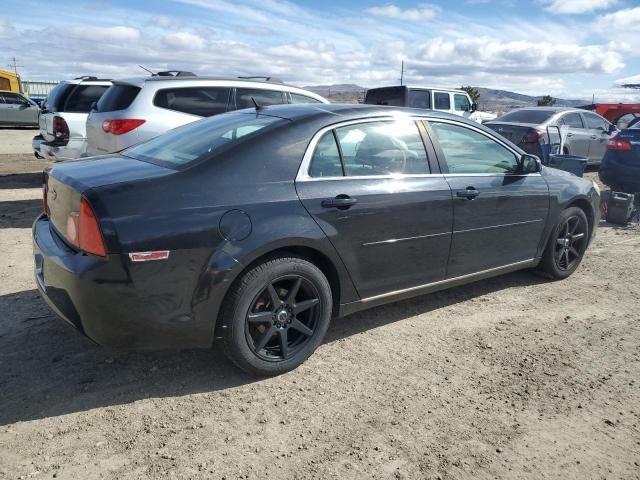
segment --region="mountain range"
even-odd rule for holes
[[[505,112],[515,108],[531,106],[536,106],[541,96],[531,96],[505,90],[492,89],[480,87],[476,87],[480,95],[479,104],[480,110],[496,112]],[[335,103],[362,103],[367,89],[358,85],[352,84],[336,84],[332,85],[325,85],[307,86],[303,88],[321,95]],[[554,97],[556,100],[555,106],[562,106],[575,107],[592,103],[587,100],[573,100],[557,98]]]

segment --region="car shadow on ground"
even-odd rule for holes
[[[95,408],[129,403],[145,398],[178,397],[190,394],[222,390],[261,380],[244,373],[230,363],[218,349],[151,353],[120,353],[109,351],[92,343],[54,316],[35,290],[29,290],[0,297],[0,349],[0,425],[84,411]],[[531,285],[546,281],[531,273],[523,271],[376,308],[333,321],[325,342],[330,343],[347,337],[507,288]],[[428,319],[425,320],[425,330],[428,330]]]
[[[38,188],[42,188],[42,172],[29,172],[31,173],[26,173],[3,175],[0,176],[0,189],[7,189]]]
[[[30,228],[35,220],[42,211],[43,207],[43,203],[41,199],[27,199],[29,200],[0,201],[0,229],[5,228]]]

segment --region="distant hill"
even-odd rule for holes
[[[492,89],[477,87],[480,94],[480,109],[485,111],[504,112],[516,108],[531,106],[536,106],[541,96],[531,96],[509,91]],[[352,84],[337,84],[333,85],[326,85],[308,86],[302,87],[325,97],[335,103],[362,103],[367,89],[358,85]],[[572,100],[556,98],[556,102],[555,106],[566,106],[575,107],[591,103],[587,100]]]

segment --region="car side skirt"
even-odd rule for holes
[[[538,265],[541,259],[539,258],[534,258],[513,263],[506,265],[477,272],[409,288],[390,292],[366,298],[353,302],[340,305],[338,317],[343,317],[364,310],[385,304],[443,290],[454,287],[524,269],[534,267]]]

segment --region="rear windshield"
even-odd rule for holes
[[[96,110],[99,112],[108,112],[122,110],[128,108],[141,90],[140,88],[132,85],[120,84],[114,84],[104,93],[97,104]]]
[[[254,113],[230,113],[212,117],[180,127],[149,141],[127,149],[121,153],[125,156],[171,168],[182,168],[192,163],[209,158],[217,154],[254,137],[265,130],[289,121],[278,117],[264,116],[258,116]]]
[[[103,94],[109,87],[108,85],[78,85],[71,93],[65,102],[63,111],[67,112],[84,113],[88,113],[90,110],[93,103],[98,101]]]
[[[61,107],[71,91],[75,85],[67,83],[60,83],[51,90],[48,94],[43,105],[43,109],[47,110],[51,112],[55,112],[60,111]]]
[[[557,112],[546,110],[526,109],[521,110],[516,110],[508,113],[496,119],[496,121],[537,124],[543,123],[546,121]]]
[[[404,106],[405,98],[405,87],[389,87],[387,88],[381,88],[368,90],[366,95],[365,102],[366,104],[379,105],[400,106]]]

